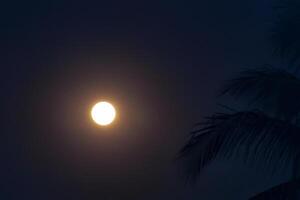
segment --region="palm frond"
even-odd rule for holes
[[[189,180],[196,178],[197,174],[214,159],[218,156],[229,158],[236,156],[240,156],[244,158],[246,162],[250,161],[258,166],[265,166],[273,168],[280,166],[287,167],[287,161],[291,161],[298,152],[298,145],[300,141],[300,128],[289,123],[276,119],[271,118],[260,112],[254,111],[249,111],[245,112],[239,112],[232,114],[216,114],[207,118],[201,123],[199,125],[198,129],[192,132],[188,142],[181,150],[179,153],[180,158],[187,160],[187,172]]]
[[[300,2],[296,0],[286,0],[281,2],[281,4],[277,6],[275,10],[276,18],[272,32],[271,37],[271,41],[274,47],[275,54],[288,61],[288,63],[292,66],[296,64],[300,57],[300,12],[299,13],[300,7]]]
[[[297,200],[296,196],[294,196],[295,192],[300,189],[300,179],[297,179],[287,182],[281,184],[271,188],[263,192],[258,194],[248,200]]]
[[[227,84],[221,94],[228,94],[238,98],[240,97],[245,99],[250,105],[258,106],[258,108],[263,110],[272,116],[278,117],[285,120],[293,121],[295,122],[299,116],[300,110],[300,81],[297,77],[286,71],[269,67],[264,67],[266,68],[261,68],[248,70],[241,73],[240,77],[232,80]]]

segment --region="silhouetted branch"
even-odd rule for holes
[[[297,179],[292,181],[286,182],[284,183],[269,189],[249,199],[250,200],[295,200],[299,199],[294,196],[294,192],[300,189],[300,179]]]
[[[283,59],[288,61],[288,64],[295,67],[295,63],[296,64],[300,57],[300,12],[299,13],[300,7],[300,2],[296,0],[286,0],[281,2],[281,5],[274,7],[274,11],[276,15],[276,17],[273,30],[272,29],[271,41],[274,47],[274,51],[275,55],[279,55]]]
[[[199,172],[207,165],[218,156],[222,156],[228,158],[235,156],[242,156],[246,162],[252,162],[259,166],[270,167],[270,169],[277,170],[280,165],[284,167],[288,166],[288,163],[298,154],[298,145],[300,141],[300,128],[289,123],[269,117],[260,112],[248,112],[239,112],[232,114],[216,114],[209,117],[204,121],[204,124],[192,132],[189,141],[182,149],[179,154],[179,157],[187,160],[187,165],[188,179],[192,179],[196,177]]]
[[[243,72],[239,77],[230,81],[224,88],[221,94],[228,94],[237,98],[242,98],[251,105],[257,106],[258,108],[271,115],[282,119],[295,122],[299,116],[300,110],[300,80],[295,76],[283,70],[271,68],[272,67],[261,68],[248,70]]]

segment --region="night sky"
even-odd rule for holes
[[[272,61],[268,40],[272,17],[272,7],[275,1],[249,0],[201,0],[197,1],[107,1],[87,2],[41,1],[37,2],[17,1],[1,6],[1,98],[2,125],[1,138],[1,176],[0,199],[22,199],[75,199],[127,200],[174,199],[243,199],[248,195],[254,193],[284,177],[270,178],[259,178],[259,172],[250,169],[238,163],[218,161],[205,171],[196,185],[186,185],[174,159],[178,151],[185,142],[191,127],[204,116],[217,109],[218,93],[225,80],[229,79],[244,69],[261,65]],[[89,114],[91,106],[101,99],[108,100],[116,106],[120,116],[112,126],[107,128],[100,128],[91,121]]]

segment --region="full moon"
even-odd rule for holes
[[[91,116],[95,123],[102,126],[106,126],[112,123],[114,120],[116,116],[116,111],[112,104],[111,104],[108,102],[103,101],[101,102],[96,103],[91,110]]]

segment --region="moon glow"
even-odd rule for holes
[[[91,110],[91,116],[94,122],[99,125],[102,126],[106,126],[112,123],[114,120],[116,116],[116,111],[112,104],[111,104],[107,102],[104,101],[96,103]]]

